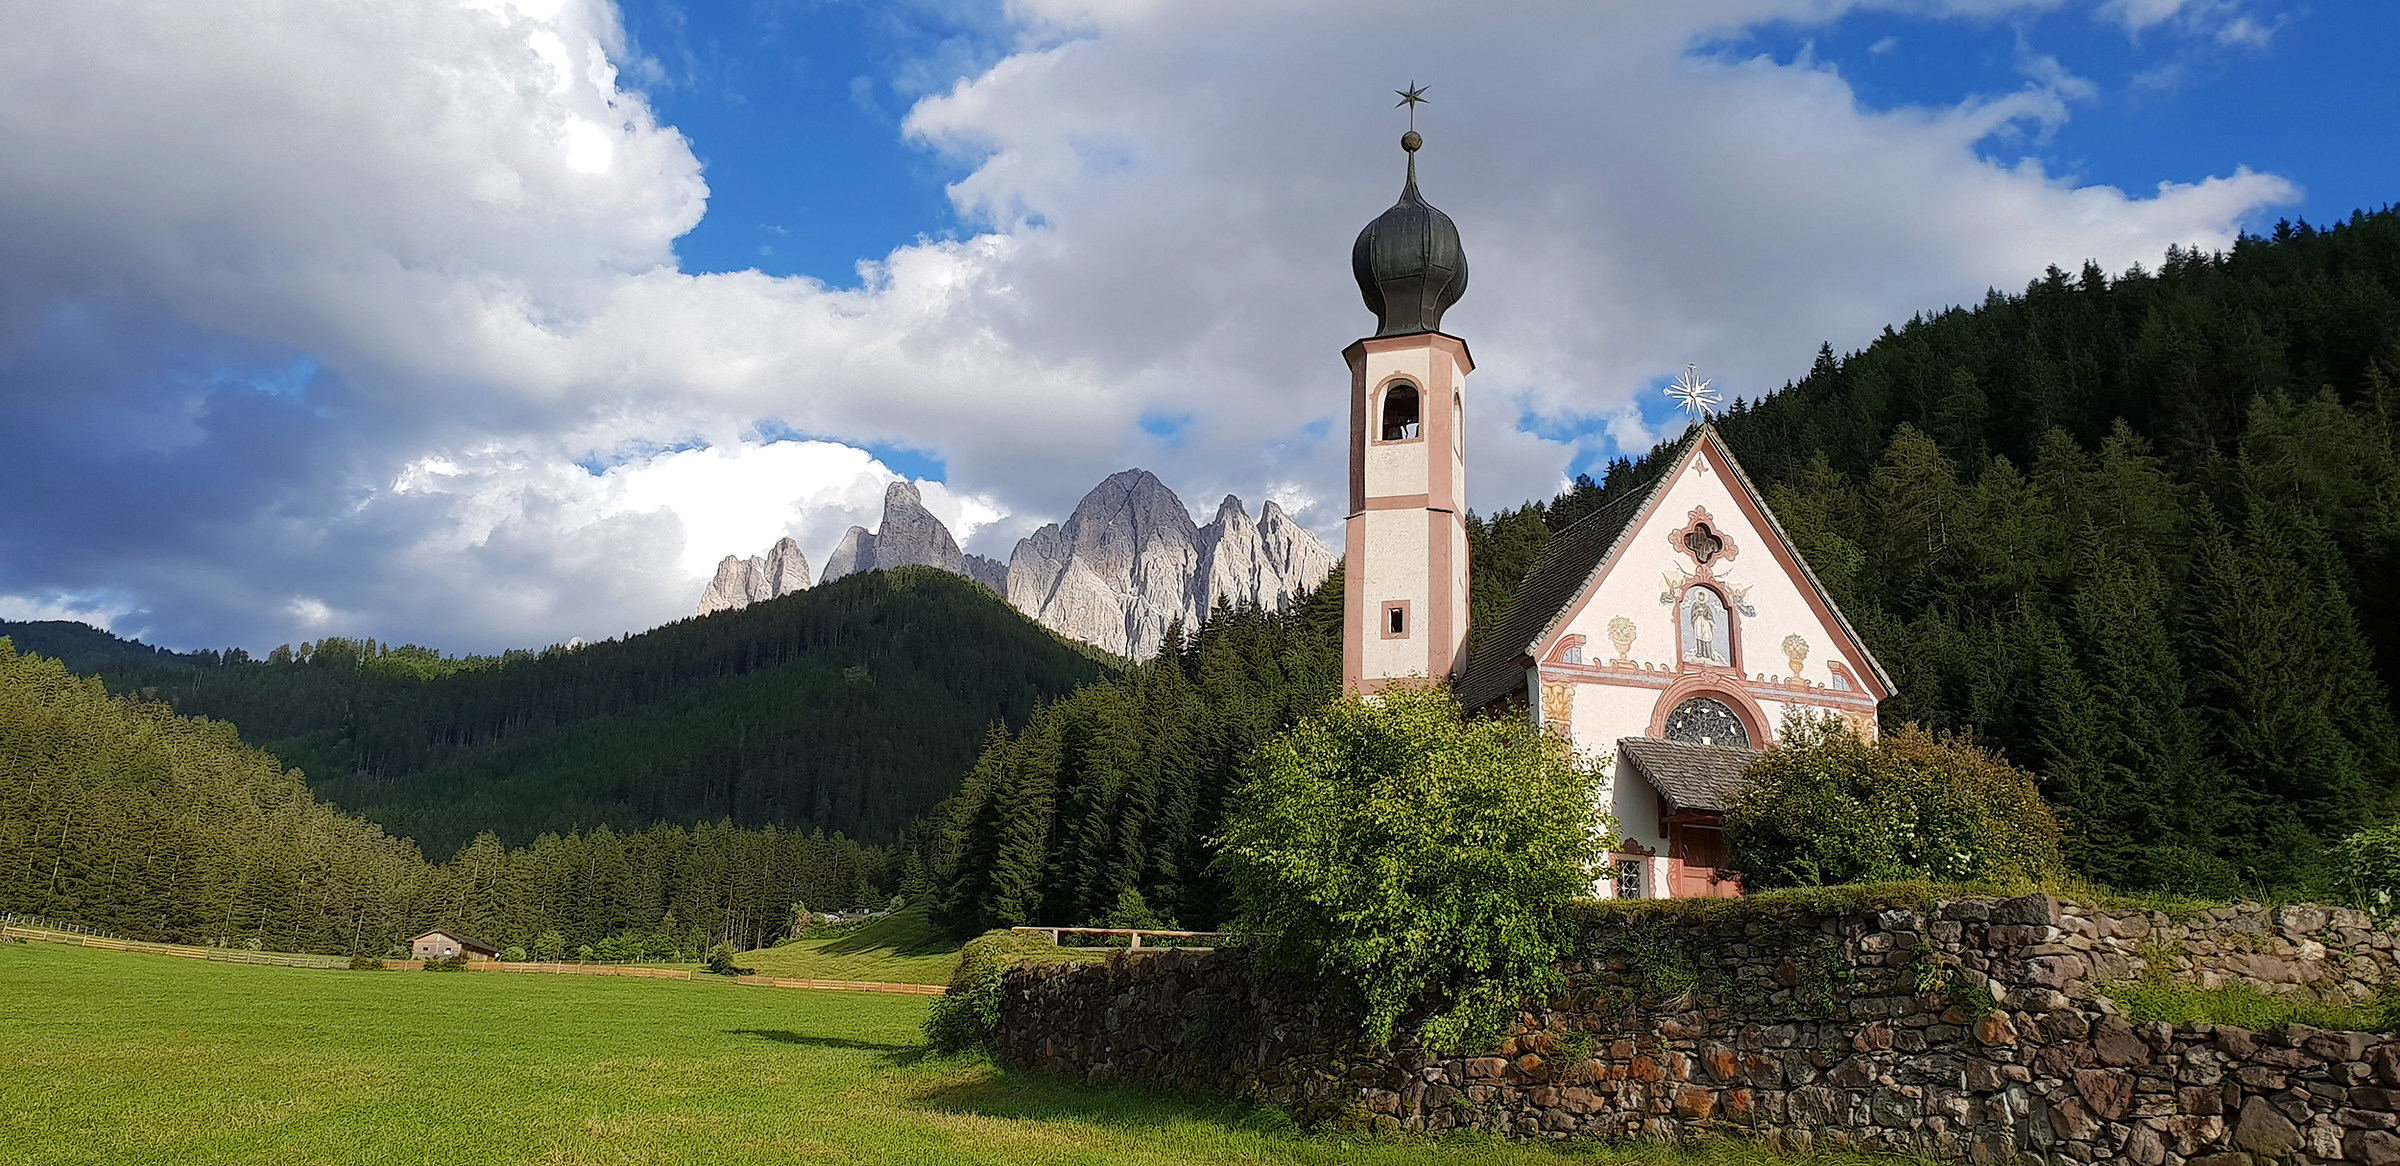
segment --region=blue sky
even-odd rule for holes
[[[2400,38],[2400,6],[2368,0],[2250,5],[2242,11],[2249,24],[2229,38],[2220,24],[2195,37],[2161,25],[2130,35],[2080,5],[1986,20],[1945,20],[1877,12],[1854,13],[1828,26],[1770,25],[1713,46],[1724,53],[1764,52],[1786,62],[1806,54],[1839,69],[1865,103],[1882,108],[1958,101],[1972,94],[2004,91],[2041,72],[2043,57],[2090,85],[2088,94],[2069,98],[2069,118],[2049,133],[1997,135],[1984,145],[1987,155],[2006,164],[2031,157],[2055,175],[2137,190],[2245,167],[2293,177],[2307,192],[2300,205],[2275,212],[2322,222],[2400,200],[2400,159],[2392,148],[2394,115],[2400,112],[2400,74],[2390,57]]]
[[[817,560],[904,475],[973,550],[998,557],[1113,470],[1148,467],[1204,511],[1228,491],[1332,535],[1342,518],[1342,348],[1365,323],[1345,262],[1350,238],[1398,189],[1394,87],[1425,83],[1423,189],[1461,224],[1476,283],[1448,321],[1478,357],[1468,416],[1471,505],[1510,506],[1678,426],[1658,388],[1690,362],[1731,396],[1754,397],[1906,317],[2023,284],[2047,265],[2156,263],[2162,249],[2398,200],[2399,5],[2278,0],[1548,0],[1469,6],[1425,0],[1096,5],[1079,0],[679,3],[662,0],[419,0],[346,8],[305,0],[96,0],[30,8],[0,50],[0,432],[0,615],[82,617],[181,648],[364,634],[467,651],[622,633],[686,613],[712,562],[792,536]]]
[[[735,271],[754,268],[776,275],[807,275],[843,287],[858,283],[857,267],[923,235],[944,235],[959,227],[944,189],[969,169],[902,141],[901,120],[913,102],[965,72],[990,66],[1008,46],[1008,30],[997,4],[863,3],[856,0],[758,0],[750,3],[694,4],[631,0],[622,8],[628,35],[657,68],[646,90],[661,119],[682,129],[705,165],[711,192],[710,214],[675,246],[687,271]]]

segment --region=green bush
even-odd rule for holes
[[[705,958],[705,970],[711,974],[727,976],[744,976],[756,974],[756,968],[740,967],[734,964],[735,951],[730,944],[720,942],[709,949]]]
[[[1747,788],[1730,799],[1724,828],[1734,864],[1748,889],[1896,881],[2011,883],[2053,881],[2063,876],[2059,823],[2037,793],[2035,778],[1964,738],[1926,733],[1912,724],[1868,744],[1838,720],[1795,717],[1784,725],[1783,741],[1750,765]]]
[[[1614,826],[1596,811],[1597,772],[1578,763],[1565,741],[1511,717],[1465,721],[1447,689],[1385,692],[1379,702],[1341,699],[1262,747],[1231,807],[1219,845],[1238,908],[1236,927],[1269,964],[1310,974],[1356,998],[1368,1042],[1388,1044],[1404,1014],[1431,1008],[1421,1036],[1437,1052],[1457,1052],[1490,1044],[1525,997],[1551,990],[1572,933],[1561,908],[1591,891],[1598,839]]]
[[[926,1041],[937,1052],[948,1054],[974,1050],[989,1051],[997,1034],[1002,978],[1008,969],[1021,963],[1089,962],[1099,958],[1094,954],[1063,949],[1040,934],[995,930],[967,942],[960,951],[960,962],[943,996],[935,1000],[925,1025]]]
[[[2375,826],[2350,835],[2335,850],[2336,875],[2341,893],[2354,905],[2388,918],[2400,913],[2395,903],[2400,903],[2400,823]]]
[[[510,945],[499,953],[498,959],[503,962],[518,963],[527,962],[531,958],[526,948],[520,945]]]
[[[558,930],[546,930],[536,938],[533,949],[534,956],[542,961],[553,962],[561,961],[568,955],[564,936]]]
[[[422,970],[429,972],[452,972],[463,971],[468,963],[467,953],[461,952],[453,956],[442,959],[428,960],[423,963]]]

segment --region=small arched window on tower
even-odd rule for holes
[[[1416,386],[1400,382],[1389,389],[1384,398],[1381,434],[1384,441],[1415,440],[1421,433],[1421,398]]]

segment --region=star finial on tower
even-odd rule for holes
[[[1695,421],[1703,420],[1715,411],[1721,400],[1720,392],[1712,388],[1713,381],[1696,379],[1696,365],[1687,364],[1687,371],[1665,389],[1665,394],[1686,411],[1687,415]]]
[[[1409,109],[1409,128],[1414,131],[1413,119],[1415,107],[1421,104],[1429,103],[1429,99],[1423,95],[1428,87],[1419,85],[1412,80],[1410,86],[1403,90],[1394,91],[1402,99],[1396,105]]]

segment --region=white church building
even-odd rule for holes
[[[1465,382],[1475,365],[1464,340],[1440,331],[1442,314],[1464,294],[1468,268],[1454,223],[1419,194],[1414,159],[1421,137],[1405,135],[1409,177],[1398,202],[1361,231],[1353,251],[1354,275],[1379,328],[1344,351],[1351,371],[1350,507],[1346,525],[1344,687],[1368,695],[1396,684],[1446,677],[1469,714],[1523,715],[1566,735],[1585,757],[1611,759],[1603,801],[1617,821],[1611,846],[1619,877],[1600,883],[1600,894],[1640,897],[1730,896],[1740,892],[1726,865],[1721,816],[1746,764],[1794,710],[1841,717],[1872,738],[1878,705],[1893,685],[1797,552],[1715,428],[1700,424],[1674,449],[1672,465],[1648,486],[1625,494],[1555,535],[1524,580],[1500,625],[1469,636],[1464,427]]]

